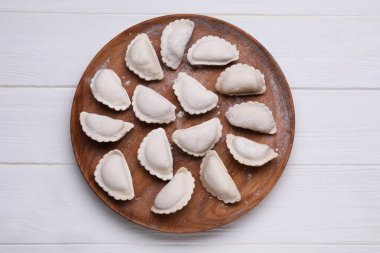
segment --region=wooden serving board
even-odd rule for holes
[[[256,206],[271,190],[283,172],[291,152],[294,135],[295,117],[291,93],[283,73],[271,55],[260,43],[239,28],[218,19],[199,15],[168,15],[148,20],[129,28],[117,36],[104,46],[87,67],[78,85],[72,105],[71,120],[71,137],[73,148],[78,165],[87,183],[102,201],[117,213],[142,226],[161,231],[179,233],[203,231],[224,225],[240,217]],[[215,92],[215,84],[219,74],[228,66],[214,67],[195,67],[188,64],[185,55],[179,68],[175,72],[161,63],[165,76],[161,81],[146,82],[127,69],[124,59],[126,49],[130,41],[139,33],[147,33],[161,61],[160,48],[160,37],[165,26],[176,19],[187,18],[195,22],[195,28],[188,47],[205,35],[217,35],[236,45],[241,54],[238,62],[251,65],[261,70],[265,76],[267,90],[264,95],[254,96],[229,97],[217,93],[219,97],[218,107],[202,116],[191,116],[186,113],[183,117],[177,117],[176,121],[167,125],[147,124],[140,121],[136,118],[131,107],[123,112],[117,112],[96,101],[90,91],[89,84],[96,71],[103,68],[110,68],[118,74],[131,98],[137,84],[143,84],[157,91],[177,106],[176,113],[183,111],[172,89],[172,84],[179,72],[184,71],[202,83],[206,88]],[[151,175],[142,167],[137,159],[136,153],[143,138],[152,130],[160,126],[164,128],[171,142],[174,161],[174,173],[182,166],[190,170],[196,181],[196,185],[192,198],[186,207],[176,213],[168,215],[153,214],[150,210],[155,197],[166,183]],[[185,154],[171,141],[171,135],[177,129],[186,128],[200,123],[217,116],[223,124],[223,136],[214,148],[220,156],[241,193],[242,198],[239,203],[226,205],[209,194],[202,186],[199,179],[199,167],[202,159]],[[107,195],[96,183],[93,175],[96,165],[103,155],[113,149],[119,149],[124,153],[132,174],[136,198],[130,201],[117,201]],[[260,134],[233,127],[226,121],[225,113],[232,105],[251,100],[265,103],[273,112],[278,130],[275,135]],[[98,143],[88,138],[82,130],[79,121],[79,115],[81,111],[93,112],[135,123],[135,128],[117,143]],[[233,159],[226,146],[225,139],[227,133],[243,136],[261,143],[267,144],[276,150],[280,156],[263,166],[256,168],[242,165]]]

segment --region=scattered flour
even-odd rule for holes
[[[111,61],[109,57],[105,60],[107,61],[105,61],[100,65],[99,70],[101,69],[105,69],[108,68],[109,65]]]
[[[178,117],[176,118],[183,118],[185,114],[183,111],[179,111],[176,116]]]

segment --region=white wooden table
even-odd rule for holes
[[[0,252],[271,252],[380,252],[380,5],[379,1],[333,0],[308,1],[298,0],[236,1],[230,0],[180,1],[114,0],[110,1],[90,0],[82,1],[0,0]],[[120,217],[105,206],[87,186],[75,163],[70,142],[69,117],[74,91],[83,71],[96,52],[115,35],[132,25],[149,18],[169,13],[199,13],[214,16],[241,27],[263,43],[280,64],[291,86],[296,109],[296,137],[290,161],[281,179],[269,196],[255,209],[242,218],[222,228],[203,233],[184,235],[163,234],[142,228]]]

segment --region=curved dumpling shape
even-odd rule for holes
[[[87,136],[96,141],[101,142],[114,142],[120,139],[128,132],[134,127],[134,124],[120,120],[97,114],[85,112],[84,111],[80,113],[80,122],[83,130]]]
[[[218,102],[218,96],[212,92],[208,90],[199,82],[195,79],[183,72],[180,72],[173,86],[174,91],[180,103],[184,110],[190,114],[201,114],[209,111],[216,107]]]
[[[126,53],[125,59],[127,67],[141,78],[148,81],[155,80],[163,80],[164,75],[156,53],[148,37],[145,33],[141,33],[136,36],[130,43],[127,48]]]
[[[250,95],[261,94],[265,93],[266,89],[264,75],[260,71],[251,66],[244,64],[239,63],[231,66],[221,73],[219,77],[215,86],[218,92],[227,95]]]
[[[207,152],[206,156],[203,159],[200,168],[200,179],[205,189],[214,196],[225,203],[232,203],[240,201],[241,197],[240,193],[235,184],[223,162],[220,158],[216,151],[212,150]]]
[[[158,128],[151,131],[143,140],[138,150],[137,155],[139,161],[150,174],[158,177],[163,180],[170,180],[173,176],[173,159],[170,144],[163,128]]]
[[[193,32],[194,26],[194,22],[190,20],[186,19],[180,19],[174,21],[167,25],[163,31],[161,38],[161,49],[162,61],[169,67],[175,70],[179,67],[180,63],[185,51],[185,49],[190,39]]]
[[[250,166],[261,166],[278,156],[276,152],[267,145],[258,143],[243,137],[237,136],[231,134],[227,134],[226,140],[227,146],[230,152],[233,156],[235,160],[242,164]]]
[[[215,36],[205,36],[194,43],[188,51],[187,58],[191,65],[225,65],[231,62],[239,59],[239,52],[236,47],[236,46],[219,37]]]
[[[186,168],[182,167],[176,173],[169,183],[165,185],[157,195],[152,206],[151,211],[158,214],[166,214],[173,213],[181,209],[188,204],[190,200],[194,190],[195,186],[195,180],[191,174]]]
[[[219,140],[222,135],[222,131],[223,127],[217,117],[195,126],[189,128],[176,130],[172,135],[172,139],[176,145],[180,148],[185,152],[189,154],[197,157],[205,155],[207,151],[211,150]]]
[[[175,112],[176,107],[169,101],[161,95],[155,91],[142,85],[138,85],[135,89],[132,99],[132,104],[136,117],[145,122],[150,123],[169,123],[175,120],[176,117]]]
[[[94,173],[95,180],[101,188],[111,196],[117,200],[129,200],[133,199],[135,195],[132,181],[132,177],[126,160],[124,156],[120,150],[115,149],[105,154],[99,162]]]
[[[239,104],[235,105],[228,110],[225,115],[230,124],[234,126],[243,128],[258,132],[264,133],[273,134],[277,132],[276,124],[272,113],[270,109],[266,105],[262,103],[249,101],[249,102]]]
[[[91,81],[90,85],[91,91],[96,100],[100,102],[117,111],[121,111],[125,110],[130,106],[131,102],[126,90],[123,87],[120,79],[114,71],[110,69],[102,69],[98,70]]]

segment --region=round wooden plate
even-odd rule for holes
[[[73,148],[78,165],[87,183],[102,201],[117,213],[138,224],[155,230],[178,233],[203,231],[224,225],[240,217],[256,206],[271,190],[283,172],[291,152],[294,135],[295,117],[291,92],[282,71],[268,51],[256,40],[244,31],[226,22],[210,17],[198,15],[169,15],[148,20],[129,28],[117,36],[104,46],[87,67],[78,85],[72,105],[71,120],[71,137]],[[229,97],[216,93],[219,97],[218,107],[202,116],[191,116],[186,113],[168,125],[146,124],[136,118],[131,107],[123,112],[117,112],[96,101],[90,91],[89,84],[96,71],[103,68],[110,68],[118,74],[131,98],[137,84],[143,84],[157,91],[177,106],[176,113],[183,111],[171,87],[178,73],[184,71],[202,83],[206,88],[215,92],[215,84],[219,74],[228,66],[214,67],[190,67],[185,54],[179,67],[175,72],[161,63],[165,76],[161,81],[146,82],[140,79],[125,66],[125,51],[130,41],[139,33],[147,33],[161,61],[160,48],[160,37],[165,26],[171,22],[181,18],[191,19],[195,24],[194,32],[188,44],[188,48],[200,38],[206,35],[219,36],[236,45],[241,54],[238,62],[249,64],[262,71],[266,80],[267,90],[264,95],[254,96]],[[154,198],[166,183],[150,175],[140,164],[136,156],[137,149],[145,135],[157,127],[164,127],[172,146],[175,173],[182,166],[188,168],[196,180],[196,185],[192,198],[186,207],[176,213],[168,215],[157,215],[150,211]],[[202,158],[196,158],[182,152],[171,140],[171,135],[176,129],[189,127],[200,123],[217,116],[223,124],[223,136],[214,148],[220,156],[240,191],[242,197],[239,203],[226,205],[212,196],[202,187],[199,178],[199,168]],[[96,165],[103,155],[113,149],[118,149],[123,152],[131,170],[136,197],[130,201],[117,201],[107,195],[96,183],[93,175]],[[225,113],[232,105],[251,100],[265,103],[273,112],[278,131],[275,135],[258,134],[231,126],[226,120]],[[135,123],[135,128],[117,143],[98,143],[87,137],[80,127],[79,116],[81,111],[93,112]],[[225,139],[227,133],[244,136],[258,142],[267,144],[278,152],[279,156],[264,166],[256,168],[242,165],[233,159],[226,146]]]

